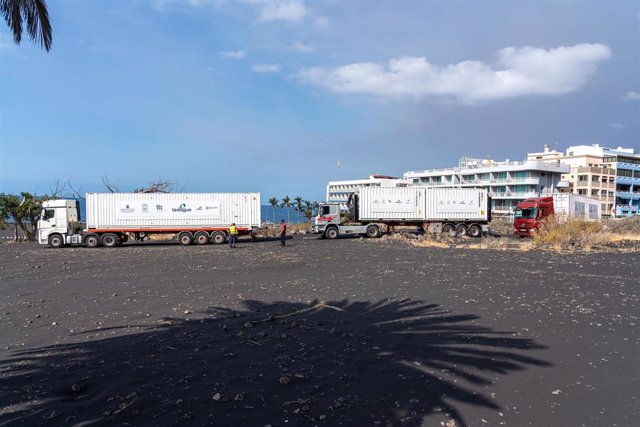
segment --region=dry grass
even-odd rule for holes
[[[640,218],[634,218],[601,222],[592,222],[581,220],[574,220],[559,222],[553,217],[542,221],[540,228],[530,239],[501,238],[489,237],[480,239],[466,238],[454,238],[446,236],[429,234],[411,239],[410,244],[417,247],[451,248],[529,251],[534,249],[570,252],[580,251],[619,252],[640,252]],[[508,226],[504,224],[497,225],[506,231]],[[401,235],[389,238],[400,239],[407,239]],[[510,232],[497,232],[509,236]],[[493,222],[490,227],[495,230]]]
[[[640,235],[635,228],[640,222],[636,219],[601,222],[593,222],[581,220],[572,220],[561,222],[557,221],[553,216],[543,220],[538,230],[533,233],[532,242],[536,247],[549,248],[562,251],[569,251],[580,250],[584,251],[614,249],[617,247],[621,249],[630,249],[638,252],[638,245],[633,245],[633,242],[640,242]],[[631,248],[624,248],[626,243],[632,243]]]

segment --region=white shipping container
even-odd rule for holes
[[[260,193],[88,193],[86,197],[86,207],[87,229],[150,229],[225,228],[234,222],[239,228],[260,226]]]
[[[490,216],[487,191],[485,189],[469,188],[426,188],[425,209],[425,220],[430,221],[437,220],[458,221],[477,221],[479,222],[488,221]]]
[[[599,200],[571,193],[557,193],[553,194],[554,210],[555,215],[561,220],[568,219],[601,220],[601,204]]]
[[[489,217],[487,193],[485,189],[461,188],[432,188],[417,186],[413,187],[364,187],[359,190],[359,220],[364,221],[384,221],[388,220],[411,221],[441,221],[446,220],[487,221]]]
[[[363,187],[358,190],[359,200],[359,219],[363,221],[402,220],[410,221],[413,220],[422,220],[424,213],[424,187]]]

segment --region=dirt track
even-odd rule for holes
[[[224,425],[261,426],[324,425],[365,426],[501,425],[570,426],[636,425],[640,408],[639,258],[636,253],[556,255],[539,252],[510,252],[410,247],[403,241],[356,239],[327,241],[298,236],[281,249],[276,241],[239,244],[235,251],[224,246],[132,245],[111,249],[48,249],[32,244],[0,244],[0,425],[79,425],[90,421],[99,425]],[[296,313],[321,301],[330,306]],[[277,313],[293,315],[277,319]]]

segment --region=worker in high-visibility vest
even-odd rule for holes
[[[229,247],[231,248],[235,248],[236,246],[238,231],[236,226],[234,222],[229,226],[228,230],[229,236]]]

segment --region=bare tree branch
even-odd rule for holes
[[[101,178],[102,182],[108,190],[112,193],[119,193],[121,192],[119,188],[116,184],[110,182],[107,176],[102,176]]]

